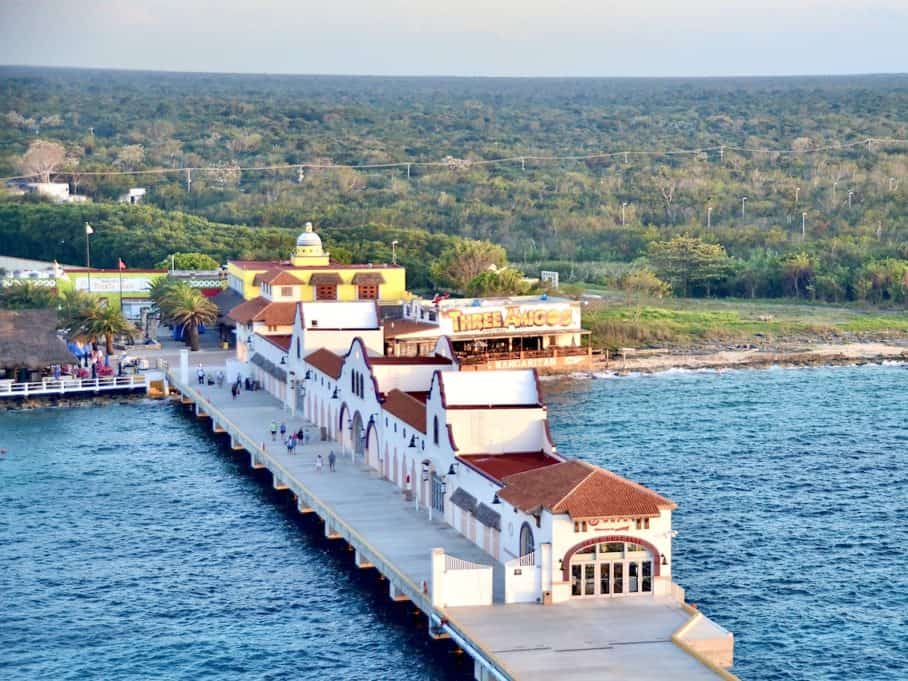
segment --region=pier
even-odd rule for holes
[[[553,605],[505,603],[505,566],[424,507],[418,507],[404,492],[336,441],[320,441],[318,429],[265,391],[244,392],[234,401],[228,386],[202,385],[186,374],[163,365],[168,381],[179,393],[181,403],[214,432],[230,438],[231,449],[248,454],[250,467],[269,470],[274,488],[294,495],[299,513],[317,513],[327,538],[346,542],[353,549],[356,568],[376,570],[387,580],[390,600],[409,601],[427,617],[429,636],[450,640],[472,657],[477,681],[545,679],[627,681],[650,679],[737,679],[722,667],[731,665],[732,635],[686,604],[678,594],[651,598],[574,600]],[[303,427],[311,439],[291,455],[280,441],[272,441],[269,422],[285,423],[291,432]],[[476,594],[491,593],[491,602],[448,604],[444,587],[464,593],[463,585],[476,583]],[[326,459],[332,449],[337,455],[337,471],[329,471]],[[319,473],[315,465],[316,454],[321,454],[326,464]],[[209,375],[223,367],[205,366]]]
[[[0,398],[18,398],[25,399],[42,397],[65,396],[88,396],[100,393],[120,392],[147,391],[149,386],[148,378],[144,375],[125,375],[82,379],[74,378],[61,378],[57,379],[49,378],[35,382],[15,382],[11,380],[0,380]]]

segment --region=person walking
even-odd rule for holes
[[[303,443],[305,440],[305,435],[304,431],[302,427],[300,427],[296,434],[298,442]]]
[[[328,460],[329,464],[329,470],[333,472],[336,471],[336,454],[332,449],[329,454]]]
[[[287,431],[287,429],[286,424],[282,422],[280,425],[280,434],[282,439],[284,439],[286,435]]]
[[[316,471],[317,473],[321,473],[323,464],[323,460],[321,454],[319,453],[316,457],[315,461]]]
[[[236,383],[232,385],[231,390],[233,399],[236,400],[238,396],[239,392],[239,385]]]
[[[199,364],[197,370],[197,377],[199,385],[203,385],[205,380],[205,371],[202,365],[203,364]]]
[[[272,441],[276,441],[276,437],[278,428],[277,424],[273,419],[270,424],[270,432],[272,437]]]
[[[294,447],[294,441],[292,436],[287,437],[285,442],[287,449],[287,454],[292,456]]]

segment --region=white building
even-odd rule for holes
[[[145,198],[147,191],[145,188],[130,188],[127,193],[120,196],[118,200],[121,203],[127,203],[133,205],[141,203]]]

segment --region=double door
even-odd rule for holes
[[[622,561],[604,561],[571,563],[572,596],[577,597],[602,596],[618,596],[652,592],[652,564],[651,560],[637,561],[620,560]]]

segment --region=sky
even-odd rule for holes
[[[186,71],[329,74],[504,76],[704,76],[888,73],[908,73],[908,0],[630,0],[333,0],[83,0],[0,0],[0,64],[14,64]]]

